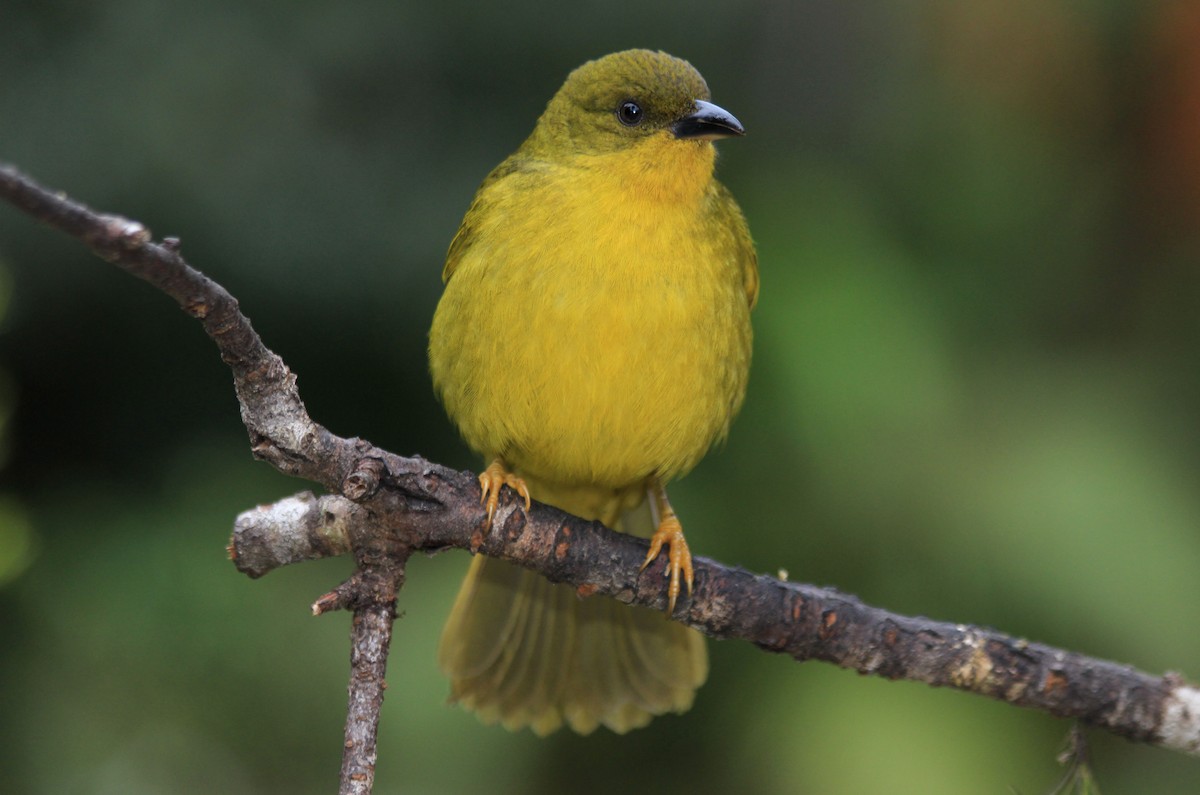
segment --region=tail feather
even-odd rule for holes
[[[525,610],[528,614],[525,636],[518,642],[518,651],[512,667],[500,677],[492,697],[496,700],[501,723],[511,730],[529,725],[540,733],[547,733],[561,726],[561,718],[556,715],[553,705],[558,701],[562,690],[563,674],[554,650],[571,644],[573,631],[568,614],[570,608],[547,581],[533,583]],[[518,572],[522,580],[527,579],[526,572]],[[481,701],[488,695],[480,693]]]
[[[654,715],[688,710],[707,675],[707,656],[703,638],[697,632],[666,619],[662,614],[601,597],[580,598],[572,586],[552,584],[538,575],[501,561],[476,556],[455,602],[439,646],[439,667],[451,678],[451,700],[478,713],[481,720],[515,729],[527,726],[541,736],[566,724],[583,735],[602,725],[620,733],[646,725]],[[627,514],[617,525],[646,523],[648,510],[635,515]]]

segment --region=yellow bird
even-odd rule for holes
[[[490,463],[480,478],[490,522],[502,486],[617,530],[652,538],[647,564],[667,545],[671,610],[684,584],[692,589],[691,556],[663,486],[692,469],[714,443],[724,438],[743,400],[751,357],[750,313],[758,292],[757,260],[744,217],[728,190],[714,178],[715,139],[744,134],[736,117],[711,102],[706,82],[689,63],[661,52],[630,50],[591,61],[573,71],[550,102],[527,140],[483,181],[449,249],[443,273],[445,288],[431,326],[429,355],[434,388],[468,444]],[[583,734],[603,725],[619,733],[645,725],[655,715],[688,710],[709,669],[703,636],[656,613],[601,597],[587,598],[508,563],[475,556],[439,643],[439,665],[451,680],[451,698],[489,722],[546,734],[565,724]]]

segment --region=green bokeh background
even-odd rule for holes
[[[720,174],[742,203],[758,243],[763,283],[751,391],[729,442],[671,491],[695,550],[728,563],[838,587],[893,610],[979,624],[1159,672],[1200,676],[1200,13],[1196,2],[982,0],[630,3],[207,2],[7,0],[0,9],[0,158],[96,207],[142,220],[158,235],[180,236],[188,260],[233,291],[267,343],[291,364],[313,417],[335,431],[466,469],[477,465],[432,399],[423,353],[445,249],[479,180],[521,141],[566,72],[586,59],[629,46],[655,46],[692,60],[750,134],[721,146]],[[234,572],[223,550],[236,513],[306,488],[251,460],[227,372],[202,332],[166,298],[0,205],[0,401],[4,462],[0,487],[0,791],[18,793],[326,793],[336,790],[348,657],[348,616],[309,617],[308,604],[351,571],[346,559],[307,564],[252,582]],[[1052,785],[1067,723],[969,695],[859,677],[823,664],[800,665],[741,643],[712,643],[713,672],[693,711],[624,737],[510,734],[447,706],[433,650],[467,556],[459,553],[412,561],[396,635],[380,740],[377,792],[1042,793]],[[1091,732],[1097,777],[1107,794],[1200,792],[1200,761]]]

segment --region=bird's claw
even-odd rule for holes
[[[527,511],[531,508],[531,497],[527,486],[524,480],[507,469],[500,459],[495,459],[478,477],[482,493],[481,498],[481,503],[486,503],[486,509],[487,519],[485,532],[489,532],[492,526],[494,515],[498,504],[500,491],[503,486],[508,486],[516,491],[524,501],[524,506]]]
[[[692,595],[694,574],[691,554],[684,536],[681,524],[672,513],[660,521],[658,528],[650,540],[651,546],[639,571],[643,570],[657,558],[664,544],[668,545],[668,565],[665,573],[670,579],[668,587],[668,614],[673,613],[677,599],[681,591],[681,576],[687,587],[688,597]]]

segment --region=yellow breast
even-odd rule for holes
[[[468,443],[485,457],[502,456],[514,467],[546,481],[620,488],[656,474],[666,480],[688,471],[727,429],[742,400],[748,372],[751,342],[741,214],[723,212],[721,190],[712,177],[713,146],[705,142],[680,142],[663,133],[628,151],[606,156],[581,156],[566,164],[510,163],[512,170],[484,185],[463,227],[472,236],[455,265],[431,328],[430,357],[435,387]]]

